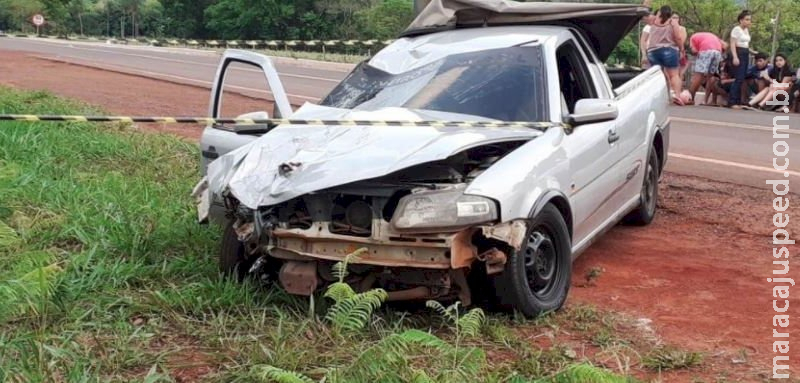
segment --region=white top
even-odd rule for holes
[[[740,25],[733,28],[731,33],[731,37],[736,39],[736,46],[743,48],[749,48],[749,44],[751,40],[751,37],[748,29],[743,29]]]
[[[648,25],[645,25],[642,31],[642,33],[650,33],[651,29],[651,27],[648,23]]]

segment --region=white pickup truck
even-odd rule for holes
[[[207,126],[201,141],[204,177],[195,190],[201,221],[219,222],[224,228],[220,258],[220,268],[241,278],[250,272],[279,285],[293,295],[311,295],[333,280],[332,265],[357,249],[366,248],[350,265],[348,281],[359,291],[376,287],[386,289],[390,300],[459,299],[466,305],[484,302],[531,316],[561,308],[569,291],[572,260],[622,219],[633,224],[649,224],[655,217],[659,178],[667,158],[669,138],[668,89],[659,67],[638,73],[606,71],[604,62],[621,39],[649,9],[630,5],[546,3],[517,3],[506,1],[434,0],[403,36],[357,67],[320,102],[292,110],[270,58],[255,53],[232,50],[224,54],[213,90],[210,113],[219,116],[221,90],[229,63],[240,62],[261,67],[275,97],[275,113],[284,118],[308,120],[410,120],[546,122],[549,128],[435,126],[337,126],[290,125],[268,126]],[[255,112],[244,117],[265,118],[267,112]]]

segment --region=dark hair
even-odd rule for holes
[[[787,57],[783,53],[779,53],[774,56],[773,62],[773,70],[776,71],[780,70],[779,75],[777,79],[778,81],[782,81],[784,77],[791,76],[794,74],[790,68],[790,64]],[[777,58],[779,57],[783,58],[786,64],[781,68],[777,68]]]
[[[659,11],[661,23],[666,23],[672,16],[673,11],[671,7],[667,5],[661,7]]]
[[[768,56],[764,53],[760,52],[755,55],[755,60],[768,60]]]
[[[748,10],[743,10],[738,16],[737,21],[740,22],[745,18],[752,15],[750,11]]]
[[[776,62],[777,62],[777,58],[783,58],[785,62],[784,69],[788,68],[789,67],[789,63],[788,58],[785,54],[781,53],[777,53],[774,58],[773,60],[773,64],[776,68],[777,67]]]

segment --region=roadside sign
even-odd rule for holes
[[[38,37],[40,33],[39,31],[40,27],[40,26],[44,24],[45,19],[44,18],[41,14],[35,14],[32,19],[33,24],[36,26],[36,33]]]

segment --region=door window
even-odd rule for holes
[[[591,77],[583,59],[573,41],[567,41],[556,52],[559,77],[560,90],[562,99],[562,112],[565,116],[574,112],[576,103],[581,99],[597,97],[596,91],[592,85]]]

